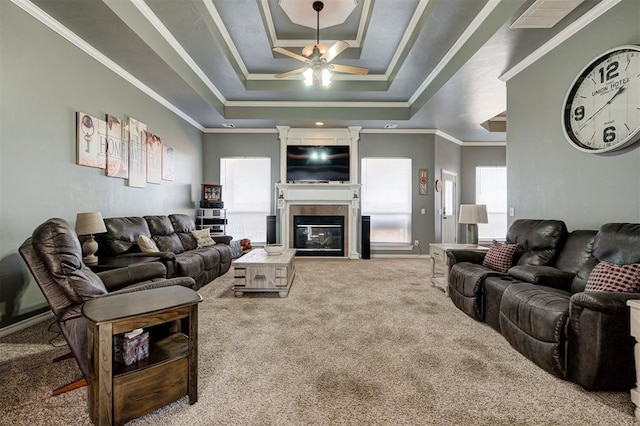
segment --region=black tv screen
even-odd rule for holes
[[[349,146],[345,145],[315,146],[309,146],[287,145],[287,182],[314,182],[337,181],[349,182],[350,178],[350,156]]]

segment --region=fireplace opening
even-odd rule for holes
[[[294,247],[298,256],[344,256],[344,216],[295,215],[294,218]]]

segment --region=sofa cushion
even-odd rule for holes
[[[519,246],[518,244],[503,244],[494,240],[489,250],[485,256],[482,265],[503,273],[506,273],[513,264],[513,260],[514,256],[518,250]]]
[[[185,251],[192,250],[197,248],[197,242],[195,237],[190,232],[196,230],[196,226],[192,216],[184,214],[170,214],[169,218],[173,226],[174,230],[180,239]]]
[[[511,345],[526,357],[548,372],[566,380],[567,374],[565,359],[567,343],[570,293],[552,288],[540,286],[528,283],[516,283],[507,287],[503,292],[500,308],[500,327],[503,335]]]
[[[637,249],[640,247],[640,224],[628,223],[610,223],[602,226],[596,236],[593,245],[593,256],[600,261],[605,261],[619,265],[636,263],[640,263],[640,250]]]
[[[640,264],[617,265],[609,262],[601,261],[594,267],[589,276],[585,289],[586,292],[599,291],[628,292],[636,292],[640,291]]]
[[[98,235],[101,250],[106,250],[110,256],[116,256],[126,253],[139,251],[138,238],[141,235],[152,237],[146,220],[141,217],[117,217],[115,218],[105,218],[104,221],[107,233]]]
[[[160,251],[158,247],[154,241],[150,238],[144,235],[139,235],[138,238],[138,244],[142,252],[149,253],[153,253],[158,252]]]
[[[564,221],[554,220],[520,219],[513,222],[507,233],[507,243],[516,243],[520,245],[521,249],[516,256],[517,265],[547,265],[553,262],[558,254],[557,250],[567,237],[567,230]]]
[[[590,258],[593,246],[594,239],[597,233],[595,230],[576,230],[569,233],[566,241],[561,250],[556,262],[555,267],[561,270],[577,274],[580,269]]]
[[[203,229],[201,230],[197,230],[191,231],[191,235],[192,234],[196,240],[197,248],[203,248],[212,246],[216,244],[216,243],[211,237],[209,229]]]
[[[146,216],[144,217],[148,224],[153,239],[156,243],[160,251],[171,252],[178,254],[184,252],[184,248],[179,237],[176,233],[170,220],[167,216]]]

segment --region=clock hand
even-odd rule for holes
[[[599,109],[587,119],[579,129],[580,130],[581,130],[594,118],[606,107],[612,103],[625,89],[626,91],[626,86],[621,86],[617,91],[609,101],[608,101]]]

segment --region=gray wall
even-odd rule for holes
[[[434,178],[434,166],[435,146],[434,135],[412,134],[377,134],[365,133],[360,135],[359,148],[360,159],[364,157],[409,157],[413,159],[412,163],[414,180],[413,191],[412,240],[420,240],[420,247],[412,249],[412,253],[429,253],[428,244],[434,241],[434,200],[432,183]],[[428,196],[418,195],[418,183],[419,171],[422,167],[429,170],[429,185]],[[372,254],[382,254],[385,252],[372,250]],[[426,209],[424,215],[420,214],[422,208]],[[403,252],[394,251],[388,253],[399,254]]]
[[[507,82],[508,125],[507,129],[508,205],[515,207],[515,218],[551,218],[565,220],[569,229],[596,229],[606,222],[640,222],[640,142],[626,150],[604,155],[582,153],[570,146],[561,130],[561,114],[563,100],[574,78],[589,61],[610,48],[626,44],[640,44],[640,0],[625,0],[604,15]]]
[[[461,147],[452,142],[437,135],[435,136],[434,165],[434,176],[429,185],[429,192],[434,194],[433,212],[434,212],[434,239],[432,242],[442,242],[441,221],[441,198],[442,192],[436,192],[434,185],[436,179],[442,179],[442,170],[458,174],[458,187],[456,205],[460,205],[461,189]]]
[[[73,225],[78,212],[101,211],[104,217],[130,215],[182,213],[194,214],[194,202],[199,199],[202,176],[202,133],[188,124],[8,1],[0,1],[0,70],[0,121],[0,326],[6,326],[46,308],[46,302],[16,250],[39,224],[51,217],[61,217]],[[102,118],[108,113],[121,118],[131,116],[147,124],[149,131],[161,136],[164,142],[176,149],[176,180],[158,185],[149,184],[145,189],[128,187],[125,180],[105,177],[103,170],[76,165],[76,110]]]

